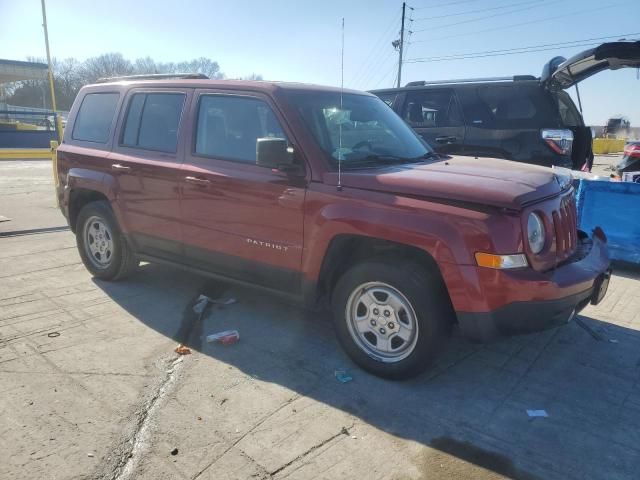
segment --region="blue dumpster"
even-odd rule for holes
[[[616,260],[640,264],[640,184],[628,182],[619,182],[580,180],[577,193],[578,224],[580,229],[589,233],[598,225],[603,229],[607,237],[610,257]]]

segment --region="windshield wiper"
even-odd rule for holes
[[[429,151],[431,152],[426,152],[425,154],[418,157],[415,157],[410,160],[418,161],[428,159],[438,159],[440,158],[440,154],[439,154],[434,151]]]
[[[418,161],[418,158],[410,158],[387,154],[371,154],[364,157],[352,160],[343,161],[343,166],[347,168],[354,167],[362,167],[380,165],[382,165],[412,163]]]

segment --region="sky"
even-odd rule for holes
[[[159,61],[183,61],[203,56],[216,60],[227,77],[236,78],[256,73],[268,80],[294,81],[339,86],[341,79],[341,21],[345,20],[344,87],[364,90],[393,86],[397,75],[398,54],[390,42],[398,37],[402,2],[395,0],[273,0],[269,1],[163,0],[46,0],[51,54],[58,58],[74,57],[80,60],[108,52],[120,52],[128,59],[150,56]],[[523,74],[540,75],[544,64],[555,55],[569,57],[601,42],[623,38],[640,38],[640,0],[414,0],[407,3],[406,29],[408,34],[401,81],[469,78]],[[636,127],[640,125],[640,82],[636,68],[602,72],[579,84],[586,124],[601,125],[611,116],[626,115]],[[40,0],[0,0],[0,58],[22,60],[29,56],[45,57]],[[545,51],[442,61],[433,58],[532,46]]]

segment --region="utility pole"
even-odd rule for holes
[[[400,88],[401,84],[402,63],[403,59],[404,36],[405,24],[406,2],[403,2],[402,7],[401,29],[400,33],[399,50],[398,74],[397,77],[397,88]]]
[[[48,68],[48,75],[52,105],[52,109],[55,115],[56,127],[59,141],[62,141],[62,123],[60,118],[57,114],[57,109],[55,96],[53,75],[49,44],[46,14],[45,0],[41,0],[44,33]]]

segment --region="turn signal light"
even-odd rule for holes
[[[499,255],[482,252],[476,252],[475,256],[478,266],[496,269],[509,269],[526,267],[528,264],[525,254]]]

